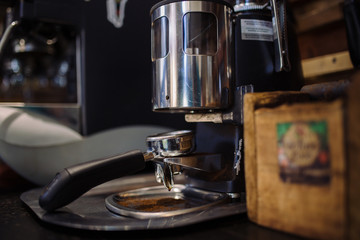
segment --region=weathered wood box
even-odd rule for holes
[[[360,193],[360,97],[360,81],[355,81],[349,89],[348,96],[331,101],[311,101],[307,93],[297,92],[274,92],[245,94],[244,103],[244,129],[245,169],[248,215],[250,220],[260,225],[307,237],[319,239],[360,239]]]

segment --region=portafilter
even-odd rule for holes
[[[95,160],[71,166],[56,174],[54,178],[44,189],[39,199],[39,204],[45,211],[52,211],[70,203],[92,188],[105,182],[137,172],[144,169],[147,161],[160,161],[166,157],[177,157],[186,155],[194,151],[195,147],[193,132],[189,130],[168,132],[150,136],[147,137],[146,141],[148,145],[148,150],[144,153],[139,150],[135,150],[107,158]],[[171,180],[167,179],[166,172],[163,178],[164,185],[170,190],[172,186]]]

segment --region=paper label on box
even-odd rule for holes
[[[280,170],[280,177],[284,182],[288,182],[308,184],[321,185],[330,183],[330,164],[328,140],[327,125],[326,121],[312,121],[310,122],[295,122],[277,123],[277,130],[278,152],[278,162]]]

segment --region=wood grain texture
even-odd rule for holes
[[[288,92],[275,92],[253,93],[249,93],[245,94],[244,99],[244,147],[245,151],[244,156],[244,163],[246,183],[246,189],[247,193],[246,197],[248,209],[248,216],[250,220],[257,222],[257,181],[258,177],[257,174],[256,153],[255,134],[256,136],[255,127],[255,119],[254,114],[256,109],[263,107],[272,107],[280,105],[284,103],[299,102],[309,101],[309,95],[305,93],[295,92],[290,91]]]
[[[302,63],[303,74],[305,78],[315,77],[327,74],[330,74],[343,71],[351,70],[353,69],[353,65],[351,61],[350,56],[348,51],[344,51],[336,53],[313,58],[303,60]]]
[[[345,156],[343,122],[343,104],[341,100],[331,103],[306,103],[291,105],[286,105],[275,108],[263,108],[255,111],[255,127],[256,131],[255,138],[256,147],[257,197],[257,207],[256,211],[258,224],[307,237],[322,239],[343,239],[345,235],[346,219],[345,202],[346,198],[345,179]],[[299,121],[326,121],[328,128],[329,143],[331,167],[331,180],[329,185],[314,185],[310,184],[285,182],[280,179],[279,172],[277,139],[276,124],[283,122],[296,122]]]

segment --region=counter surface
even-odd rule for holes
[[[61,239],[70,239],[74,240],[87,239],[182,239],[205,239],[209,240],[214,239],[266,239],[289,240],[303,239],[299,237],[259,226],[249,221],[246,214],[241,214],[183,227],[173,229],[138,231],[123,231],[115,232],[93,231],[79,230],[62,227],[57,226],[40,221],[20,199],[21,193],[29,189],[29,185],[27,189],[21,188],[0,190],[0,239],[5,240],[10,239],[14,240],[19,239],[39,239],[43,240],[50,239],[54,240]]]

